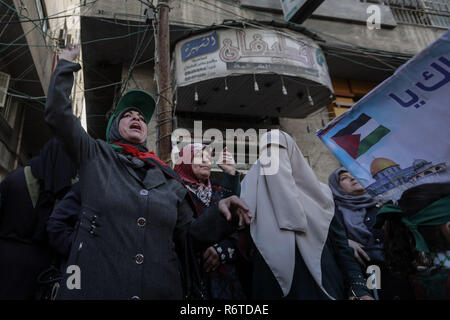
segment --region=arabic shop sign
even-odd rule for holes
[[[339,160],[366,189],[373,196],[377,196],[382,201],[397,200],[405,190],[423,183],[446,182],[450,181],[450,126],[448,125],[450,117],[450,31],[447,31],[444,35],[398,70],[390,77],[353,106],[350,110],[331,122],[317,134]]]
[[[183,62],[194,57],[216,51],[218,48],[218,43],[217,32],[212,32],[214,33],[198,38],[196,38],[183,44],[181,47],[181,56]]]
[[[332,91],[332,87],[325,58],[320,47],[304,35],[295,33],[289,30],[265,30],[249,28],[237,29],[218,30],[180,41],[175,48],[175,75],[177,86],[182,87],[205,80],[235,75],[266,73],[272,73],[303,78],[314,81],[327,87]]]

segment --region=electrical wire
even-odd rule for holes
[[[41,22],[47,20],[59,19],[61,18],[72,17],[75,15],[66,15],[62,16],[52,17],[47,17],[40,19],[31,19],[21,20],[11,21],[7,23],[5,22],[0,22],[0,24],[14,24],[19,23],[36,22]]]
[[[8,91],[16,92],[14,93],[10,93],[8,92],[7,94],[15,97],[29,100],[33,100],[45,106],[45,103],[38,100],[45,99],[46,99],[46,96],[40,97],[32,97],[28,95],[25,93],[19,91],[12,88],[8,88]]]
[[[123,83],[123,81],[119,81],[114,83],[113,83],[92,88],[84,89],[83,92],[87,92],[101,89]]]
[[[146,30],[140,30],[142,31],[138,31],[123,35],[112,37],[104,38],[100,38],[87,41],[80,43],[80,45],[86,45],[98,42],[105,41],[120,39],[130,37],[137,34],[143,33]],[[0,43],[0,45],[9,46],[17,46],[40,47],[44,47],[53,48],[56,46],[44,45],[35,45],[26,43],[22,43],[16,44],[14,42],[10,43]]]
[[[33,25],[34,23],[34,28],[30,29],[30,30],[27,34],[32,31],[36,29],[43,35],[45,41],[46,37],[50,37],[47,33],[42,30],[42,25],[39,25],[32,21]],[[28,20],[32,20],[27,16],[22,15],[19,11],[18,11],[14,8],[10,6],[2,0],[0,0],[0,3],[4,5],[10,10],[17,13],[20,17],[23,17],[27,19]],[[5,50],[1,50],[0,52],[2,52]],[[9,47],[8,45],[7,49]],[[21,4],[22,6],[22,3]]]
[[[0,33],[0,37],[1,37],[11,22],[11,21],[14,16],[14,14],[10,15],[10,19],[8,22],[7,21],[5,26]],[[3,20],[3,18],[1,23],[3,24],[4,23]]]
[[[363,54],[359,56],[369,57],[372,58],[376,60],[382,64],[384,64],[390,67],[390,71],[395,71],[397,68],[378,58],[371,55],[366,54],[368,53],[363,52]],[[260,28],[261,29],[262,29],[267,26],[265,26],[262,24],[261,24],[258,26],[253,23],[247,22],[244,23],[252,26]],[[297,41],[301,40],[294,37],[292,36],[294,35],[289,35],[288,33],[279,31],[279,33],[286,35],[284,36],[288,36],[291,38],[295,41]],[[374,69],[387,70],[385,69],[381,69],[374,66],[370,66],[370,68]],[[308,44],[304,42],[304,43],[302,44],[310,46]],[[361,52],[360,48],[359,50],[358,48],[357,50]]]
[[[47,96],[35,97],[30,96],[25,93],[19,91],[15,89],[9,88],[7,89],[10,90],[14,92],[16,92],[16,94],[12,93],[7,93],[8,95],[19,98],[31,100],[42,100],[47,98]],[[118,82],[91,88],[81,90],[81,92],[87,92],[101,89],[119,84],[120,84],[124,81],[120,81]]]
[[[203,0],[199,0],[202,2],[231,15],[236,16],[245,20],[241,22],[245,28],[245,24],[255,27],[260,29],[267,30],[267,26],[261,23],[248,21],[248,18],[240,15],[234,12],[229,11],[223,8],[216,5]],[[375,67],[377,66],[370,66],[366,64],[359,62],[350,60],[343,56],[338,56],[344,59],[348,60],[357,64],[367,66],[372,69],[377,69],[383,71],[395,71],[396,67],[374,56],[370,55],[366,52],[362,52],[361,56],[369,57],[384,65],[388,66],[390,69]],[[394,56],[385,52],[381,51],[376,51],[376,53],[385,57],[394,57],[400,59],[408,60],[410,59],[400,56]],[[197,7],[216,13],[216,10],[211,9],[206,7],[195,4],[185,0],[181,0],[184,2],[193,6]],[[284,32],[280,30],[276,30],[276,32],[282,34],[291,38],[295,41],[299,41],[298,37],[295,37],[295,35]],[[229,4],[231,6],[241,9],[246,9],[248,8],[236,6]],[[302,27],[306,29],[305,25],[296,25]],[[276,18],[272,16],[269,17],[276,20]],[[335,57],[339,54],[334,53]],[[254,10],[250,10],[258,13],[260,13]],[[362,49],[355,48],[359,51]],[[287,22],[283,20],[284,24]],[[303,44],[308,45],[307,42]],[[263,16],[269,16],[268,14]]]
[[[96,39],[87,41],[83,43],[81,43],[85,45],[101,41],[105,41],[110,40],[122,38],[129,37],[133,35],[142,33],[147,31],[147,27],[146,30],[129,33],[125,35],[114,37]],[[384,71],[391,71],[388,69],[384,69],[376,67],[371,66],[363,63],[360,63],[338,54],[329,52],[330,51],[325,51],[327,54],[351,61],[351,62],[365,66],[371,68],[378,69]],[[152,58],[150,59],[138,64],[136,59],[133,64],[135,66],[134,67],[155,59],[156,58]],[[194,30],[198,30],[198,28],[194,28],[190,29],[182,29],[185,31]],[[85,92],[97,89],[97,88],[91,88],[86,90],[85,91]],[[124,84],[121,82],[107,85],[106,86],[108,86],[114,85],[120,83]],[[212,5],[206,1],[202,1],[208,5]],[[260,28],[265,26],[263,25],[258,25],[260,26],[255,25]],[[252,23],[246,22],[244,23],[251,25],[252,25]],[[225,27],[232,28],[232,27],[224,25],[223,26]],[[156,31],[154,27],[154,34],[156,34]],[[103,19],[99,20],[105,21],[107,21]],[[97,1],[93,1],[92,3],[96,2]],[[208,9],[204,7],[203,7],[201,8]],[[56,18],[61,18],[59,17],[53,17]],[[21,44],[24,45],[29,45],[27,44]],[[144,51],[140,54],[142,55]],[[104,86],[102,86],[98,88],[104,87]],[[20,44],[15,44],[18,45],[22,45]],[[4,2],[2,1],[0,0],[0,2]],[[138,51],[136,51],[137,55]],[[240,16],[243,18],[245,17]],[[12,14],[11,17],[13,16]],[[156,46],[155,49],[156,51]],[[136,58],[136,54],[135,57]]]
[[[22,35],[17,38],[12,42],[7,44],[2,43],[0,45],[4,45],[7,47],[1,50],[0,49],[0,53],[4,52],[6,50],[17,41],[25,37],[26,35],[30,33],[36,29],[44,36],[44,42],[47,36],[48,38],[49,36],[50,40],[54,40],[47,34],[48,30],[44,33],[40,25],[36,24],[36,23],[32,22],[35,26]],[[71,10],[74,10],[80,7],[89,5],[94,3],[98,1],[99,0],[94,0],[88,3],[82,4],[73,8],[70,8],[46,17],[46,19],[53,17]],[[0,3],[4,5],[10,10],[14,12],[22,17],[26,18],[27,20],[31,20],[28,16],[24,16],[18,11],[14,8],[9,5],[2,0],[0,0]],[[53,48],[56,46],[50,46],[46,45],[45,47]]]
[[[105,41],[134,35],[135,34],[140,34],[140,30],[135,33],[130,33],[126,35],[116,37],[104,38],[97,39],[88,41],[81,44],[87,44],[94,43],[100,41]],[[383,56],[394,57],[394,58],[408,60],[408,58],[386,54],[386,52],[377,50],[375,49],[365,48],[375,53]],[[247,17],[240,16],[233,12],[231,12],[220,7],[207,2],[203,0],[200,0],[203,2],[214,7],[244,19]],[[191,5],[195,6],[211,11],[215,12],[214,10],[185,1],[187,3]],[[196,30],[200,30],[197,28],[193,28],[189,29],[180,29],[183,31]],[[353,46],[358,46],[350,42],[346,41],[336,38],[342,42],[349,43]],[[269,16],[265,14],[254,10],[249,10],[261,15]],[[237,7],[240,9],[248,10],[250,9],[243,7]],[[219,1],[234,7],[233,5],[223,1]],[[98,18],[99,20],[107,22],[109,20]],[[29,44],[16,44],[22,46],[26,46]],[[261,24],[257,27],[267,27]],[[336,37],[326,34],[326,36],[337,38]],[[247,24],[252,25],[252,23],[246,21]],[[5,43],[1,43],[1,45],[9,45]],[[230,27],[225,25],[221,25],[225,27]],[[274,18],[273,15],[269,17]],[[115,22],[110,22],[113,23],[120,24]],[[301,26],[306,28],[303,24]],[[36,46],[35,44],[30,46]],[[93,1],[93,3],[97,1]],[[64,12],[69,10],[65,10]],[[391,68],[394,66],[390,66]]]
[[[7,64],[2,65],[3,70],[4,69],[15,61],[17,60],[27,53],[28,53],[28,50],[24,50],[19,54],[15,55],[11,60],[6,63]],[[17,49],[22,49],[21,47],[17,47],[13,52],[17,51]]]
[[[19,79],[20,79],[24,78],[26,74],[28,74],[32,69],[33,71],[34,63],[32,63],[29,67],[24,70],[19,76],[16,77]]]
[[[356,44],[352,42],[341,39],[335,36],[313,28],[302,24],[298,24],[293,22],[288,22],[275,16],[267,14],[251,8],[243,7],[236,5],[224,0],[215,0],[232,7],[237,8],[241,10],[249,11],[254,13],[260,16],[268,17],[282,23],[298,27],[304,28],[309,31],[315,33],[328,37],[332,38],[338,41],[359,49],[363,49],[371,52],[384,53],[384,51],[376,49],[366,47]],[[230,13],[229,11],[213,4],[209,3],[204,0],[200,0],[201,2],[206,3],[217,8],[225,11],[226,12]],[[247,19],[246,17],[238,16],[245,19]],[[395,57],[396,56],[390,56]]]
[[[121,87],[120,93],[116,98],[113,104],[113,108],[115,106],[118,98],[122,96],[122,95],[126,89],[131,76],[133,71],[146,49],[152,41],[154,36],[150,37],[150,38],[145,47],[142,49],[143,42],[144,42],[147,32],[150,28],[150,24],[145,30],[144,35],[143,35],[139,44],[136,49],[135,54],[129,67],[127,72],[127,76]]]
[[[27,82],[33,82],[40,83],[40,80],[25,79],[11,78],[10,77],[10,81],[14,81]]]
[[[337,54],[326,51],[325,50],[326,54],[337,57],[344,60],[348,61],[352,63],[366,67],[371,69],[391,72],[396,69],[388,68],[382,68],[373,66],[360,62],[354,60],[350,58],[346,57],[342,55]]]

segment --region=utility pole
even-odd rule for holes
[[[170,8],[167,0],[158,0],[158,13],[159,17],[158,22],[157,47],[157,71],[159,95],[159,102],[157,110],[158,127],[159,157],[165,162],[170,165],[172,144],[171,142],[173,106],[172,97],[171,77],[170,66],[170,41],[169,18],[169,12]]]

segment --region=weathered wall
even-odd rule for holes
[[[53,69],[56,62],[56,56],[60,51],[55,41],[59,36],[60,29],[66,29],[67,33],[71,35],[71,43],[79,43],[80,33],[80,0],[60,0],[56,1],[52,0],[42,0],[45,12],[50,19],[47,20],[48,26],[47,30],[44,34],[38,21],[34,23],[26,22],[21,24],[38,74],[44,93],[47,94],[49,84]],[[86,123],[84,106],[83,81],[83,72],[77,72],[75,79],[75,83],[72,98],[73,102],[74,114],[84,123]],[[22,19],[26,21],[26,17],[34,20],[39,18],[35,0],[14,0],[15,7],[23,15]],[[53,18],[59,16],[63,16],[57,20]],[[68,15],[74,15],[71,17],[63,17]],[[82,61],[80,54],[80,62]]]
[[[357,24],[313,19],[309,19],[303,24],[313,31],[319,31],[321,35],[327,40],[336,37],[342,40],[368,48],[393,52],[414,55],[421,51],[433,42],[443,34],[445,30],[441,29],[418,26],[400,24],[394,29],[385,28],[370,30],[365,26]]]
[[[46,0],[45,3],[47,13],[49,17],[73,15],[70,17],[64,17],[57,19],[49,19],[49,32],[55,40],[59,37],[60,31],[61,29],[65,29],[68,36],[69,34],[67,46],[68,44],[80,44],[80,13],[82,6],[84,8],[83,1],[77,0],[60,0],[56,1],[52,0]],[[86,128],[86,112],[84,102],[84,96],[83,92],[84,88],[83,72],[77,72],[75,75],[75,84],[72,92],[73,110],[74,113],[82,122],[83,127]],[[51,77],[52,70],[45,69],[41,72],[45,74],[45,79],[42,81],[44,86]],[[55,52],[59,52],[62,50],[58,48],[53,48],[52,59]],[[81,51],[78,61],[82,66],[82,52]],[[86,1],[88,7],[90,1]],[[47,91],[48,85],[45,87]]]
[[[53,51],[51,47],[53,43],[48,29],[45,34],[41,28],[40,23],[36,21],[36,23],[26,22],[21,23],[25,36],[26,42],[27,42],[43,89],[46,95],[52,69],[53,59]],[[39,19],[39,15],[37,9],[35,0],[14,0],[15,7],[21,14],[21,20],[33,19],[31,20]]]
[[[80,35],[80,22],[79,13],[81,0],[60,0],[56,1],[52,0],[42,1],[45,13],[50,19],[47,20],[47,31],[44,32],[39,21],[21,23],[24,37],[18,40],[18,43],[28,43],[28,47],[43,90],[46,96],[52,72],[52,68],[56,62],[56,54],[60,51],[57,47],[54,39],[58,38],[60,29],[66,28],[68,33],[71,34],[72,40],[77,43]],[[0,181],[20,163],[16,163],[16,158],[15,154],[18,150],[19,156],[22,162],[30,156],[22,153],[28,149],[24,147],[26,137],[22,134],[22,142],[20,150],[17,149],[21,132],[21,127],[24,114],[24,106],[15,101],[11,108],[8,119],[0,119],[0,137],[3,141],[0,145]],[[83,73],[79,71],[76,75],[74,89],[72,93],[73,106],[75,115],[80,119],[86,129],[86,117],[84,105],[84,98]],[[13,0],[14,6],[18,13],[18,17],[22,20],[27,21],[28,19],[35,20],[39,19],[39,16],[35,0]],[[53,19],[54,16],[65,16],[73,14],[73,17],[64,17],[57,19]],[[4,143],[8,145],[7,149]]]
[[[439,37],[446,30],[435,28],[397,24],[396,28],[391,28],[396,24],[392,19],[392,15],[382,11],[386,16],[385,18],[390,27],[383,27],[379,30],[369,30],[363,22],[359,6],[365,7],[369,4],[361,4],[358,0],[354,6],[351,0],[345,0],[348,5],[347,11],[349,17],[355,16],[359,22],[339,21],[326,20],[325,14],[334,10],[325,10],[332,5],[333,1],[328,1],[316,10],[320,13],[321,19],[310,18],[303,24],[308,28],[317,32],[327,40],[331,40],[330,35],[365,47],[401,53],[416,54]],[[184,0],[171,0],[170,19],[172,23],[188,26],[208,26],[221,23],[226,19],[237,20],[248,19],[262,21],[270,21],[274,20],[283,21],[283,15],[268,11],[256,11],[235,7],[216,1]],[[128,19],[140,21],[144,19],[143,13],[144,7],[138,2],[125,2],[121,0],[100,0],[93,4],[82,7],[82,14],[106,18]],[[339,3],[339,10],[344,11],[343,4]],[[330,19],[337,19],[331,15]],[[386,7],[382,6],[386,10],[390,10]],[[384,18],[382,15],[382,24]]]
[[[327,107],[320,111],[304,119],[294,119],[280,118],[280,128],[290,134],[296,141],[300,149],[314,171],[319,180],[325,183],[328,183],[328,177],[334,170],[340,166],[339,162],[330,151],[320,140],[316,135],[316,131],[324,126],[329,120]]]

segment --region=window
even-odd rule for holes
[[[36,0],[36,5],[40,21],[42,31],[45,33],[47,32],[48,28],[45,11],[43,6],[41,0]]]
[[[8,87],[9,85],[10,75],[2,72],[0,72],[0,108],[5,106],[7,95]]]
[[[330,114],[330,120],[340,115],[350,109],[359,99],[363,97],[368,93],[374,88],[376,87],[377,83],[370,82],[366,81],[354,80],[338,78],[332,78],[332,83],[334,90],[336,96],[334,101],[328,106],[329,116]]]
[[[432,25],[437,27],[448,28],[450,27],[450,4],[448,0],[429,0],[424,2],[425,9],[429,14]]]
[[[0,108],[0,114],[4,119],[8,119],[8,118],[10,111],[10,104],[11,96],[7,96],[6,98],[4,107]]]
[[[384,0],[385,4],[389,5],[395,18],[400,23],[435,27],[447,29],[450,25],[450,5],[448,0]]]
[[[0,117],[3,117],[7,122],[10,126],[12,129],[14,125],[15,116],[15,112],[13,112],[13,109],[15,105],[15,102],[13,101],[13,97],[12,97],[8,95],[6,99],[5,106],[1,108],[0,109]]]

